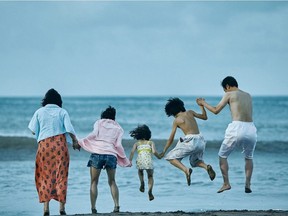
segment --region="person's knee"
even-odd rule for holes
[[[98,183],[98,180],[96,179],[91,179],[91,188],[97,187]]]
[[[148,173],[147,175],[148,179],[153,178],[153,173]]]
[[[115,185],[116,184],[115,179],[108,179],[108,182],[109,186]]]
[[[174,164],[174,163],[176,159],[170,159],[172,160],[168,160],[170,164]]]
[[[143,176],[144,174],[143,170],[138,170],[138,174]]]

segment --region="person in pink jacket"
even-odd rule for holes
[[[120,125],[115,121],[116,111],[114,107],[109,106],[106,110],[101,113],[101,119],[96,121],[94,125],[94,130],[85,138],[79,140],[79,145],[85,150],[92,153],[89,160],[87,165],[90,169],[91,181],[90,192],[91,210],[93,215],[97,213],[96,207],[96,203],[98,192],[97,186],[102,169],[106,169],[107,174],[108,178],[108,183],[110,187],[111,194],[114,202],[114,208],[113,212],[119,212],[120,207],[119,204],[119,191],[115,180],[116,168],[117,164],[123,167],[131,167],[131,161],[126,157],[124,149],[122,145],[122,138],[124,131]]]

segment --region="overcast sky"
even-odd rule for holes
[[[43,1],[39,2],[7,2],[0,2],[0,96],[43,96],[49,88],[55,88],[63,96],[87,96],[168,95],[172,96],[183,95],[222,95],[223,91],[219,84],[226,75],[233,75],[238,81],[240,89],[248,91],[253,95],[288,95],[288,2],[230,1],[208,1],[204,2],[194,1],[151,1],[147,2],[139,1],[112,1],[104,2],[94,1],[72,2],[68,1],[56,2]]]

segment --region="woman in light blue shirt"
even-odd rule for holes
[[[74,129],[72,125],[67,111],[62,108],[62,100],[60,95],[55,89],[49,89],[42,101],[42,107],[35,112],[30,122],[28,127],[36,137],[38,144],[38,148],[36,156],[35,181],[40,203],[44,203],[44,216],[49,215],[49,203],[52,198],[60,202],[60,215],[66,215],[65,209],[68,181],[69,159],[69,152],[67,146],[67,142],[73,142],[73,149],[78,148],[78,143]]]

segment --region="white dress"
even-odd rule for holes
[[[137,169],[145,170],[148,169],[153,169],[152,151],[152,142],[150,141],[139,141],[136,143],[137,147],[137,151],[138,155],[136,161]]]

